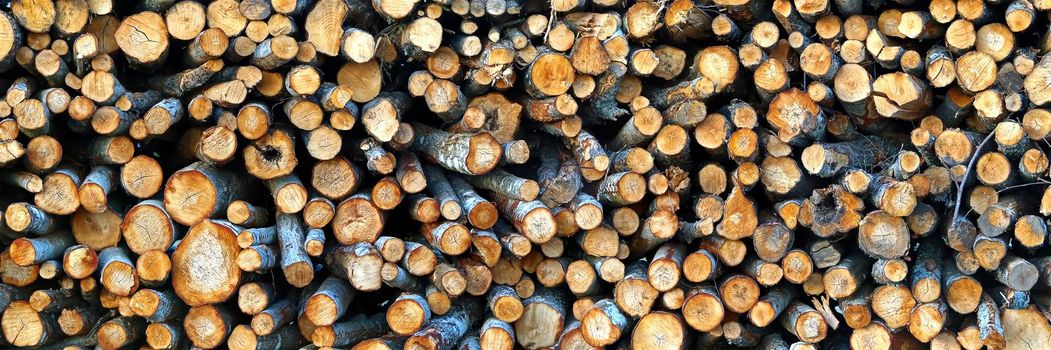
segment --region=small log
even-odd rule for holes
[[[887,284],[875,288],[871,296],[871,305],[874,313],[886,322],[886,326],[892,327],[895,326],[902,327],[908,324],[912,309],[916,304],[911,292],[908,287],[900,284]]]
[[[457,304],[449,312],[435,319],[424,328],[410,336],[406,342],[406,346],[416,346],[422,349],[431,349],[446,348],[453,344],[467,333],[469,327],[479,321],[481,317],[481,303],[475,299],[469,299]]]
[[[60,232],[34,239],[19,238],[12,242],[10,252],[10,259],[16,264],[24,266],[38,265],[57,257],[69,247],[73,245],[72,237],[67,232]]]
[[[202,162],[197,162],[174,173],[165,186],[164,193],[164,203],[166,211],[170,214],[173,220],[184,225],[192,225],[205,218],[210,217],[224,208],[238,196],[242,195],[245,191],[243,182],[234,180],[235,174],[225,170],[219,169]]]
[[[843,258],[838,264],[827,269],[822,277],[826,292],[832,298],[839,299],[848,297],[855,293],[862,285],[866,278],[865,264],[867,266],[867,259],[860,255],[852,255]]]
[[[196,306],[191,308],[183,320],[183,327],[186,336],[194,346],[205,348],[214,348],[223,344],[227,339],[234,328],[233,321],[233,316],[230,310],[222,305],[208,304],[210,305]]]
[[[709,332],[720,326],[724,313],[724,306],[716,289],[709,286],[691,289],[687,294],[682,309],[684,319],[688,325],[694,329],[703,332]]]
[[[129,306],[136,315],[145,318],[151,322],[157,323],[170,321],[177,317],[185,315],[187,308],[172,291],[162,291],[151,289],[141,289],[134,294],[129,302]]]
[[[595,304],[586,314],[581,321],[582,333],[585,341],[589,344],[596,347],[609,345],[617,341],[621,336],[628,324],[628,318],[621,311],[614,300],[610,299],[603,299]]]
[[[98,256],[98,264],[101,275],[100,282],[107,290],[115,295],[126,297],[131,296],[139,287],[139,281],[134,265],[123,249],[118,247],[110,247],[101,251]]]
[[[540,288],[530,297],[523,301],[524,310],[520,319],[515,322],[514,326],[518,344],[524,347],[550,346],[556,344],[560,334],[558,330],[563,329],[564,321],[566,323],[564,298],[559,291],[545,288]]]
[[[927,303],[935,301],[941,296],[942,274],[941,267],[938,265],[942,263],[942,252],[937,245],[931,244],[931,248],[920,250],[917,254],[917,258],[911,270],[911,284],[914,298],[920,303]]]
[[[753,308],[749,311],[748,316],[751,323],[758,327],[765,327],[773,322],[781,313],[785,311],[789,304],[794,298],[796,291],[791,287],[782,285],[769,289],[760,299]]]
[[[866,215],[859,226],[859,243],[863,251],[874,257],[892,259],[903,256],[909,247],[909,238],[907,226],[903,220],[895,217],[883,211],[876,211]],[[879,239],[875,238],[878,232]]]
[[[439,163],[447,169],[470,175],[487,173],[497,165],[502,153],[501,147],[489,133],[482,133],[473,135],[461,134],[450,134],[422,125],[414,125],[417,135],[413,144],[414,149],[426,155],[429,160]]]
[[[312,337],[312,341],[317,344],[325,344],[325,346],[348,346],[368,338],[380,335],[387,331],[387,326],[386,328],[379,314],[371,316],[359,315],[345,322],[341,322],[328,327],[321,327],[317,329]]]
[[[827,335],[827,329],[828,325],[822,315],[813,308],[804,304],[798,302],[794,302],[786,309],[781,318],[782,325],[801,340],[812,342],[817,342],[823,340]]]

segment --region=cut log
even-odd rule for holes
[[[240,230],[227,223],[204,219],[191,227],[172,255],[173,272],[172,277],[172,284],[177,295],[190,306],[197,306],[224,301],[234,294],[241,282],[242,273],[236,262],[236,257],[239,250],[236,240],[236,233]]]

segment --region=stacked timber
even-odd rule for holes
[[[0,325],[2,347],[84,349],[289,349],[310,348],[463,350],[560,349],[1051,349],[1051,250],[1047,243],[1051,198],[1051,36],[1047,0],[893,0],[592,0],[12,0],[0,7]]]

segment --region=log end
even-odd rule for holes
[[[528,348],[537,348],[551,346],[555,344],[559,336],[563,330],[563,322],[565,315],[558,310],[544,303],[536,302],[526,306],[521,318],[514,323],[515,332],[519,345]]]
[[[26,347],[35,347],[41,345],[48,335],[48,331],[45,319],[36,311],[33,309],[28,301],[15,301],[8,305],[2,316],[2,329],[6,341],[13,346]]]
[[[208,220],[193,225],[172,255],[172,284],[177,295],[190,306],[196,306],[225,301],[235,293],[241,281],[241,271],[235,261],[240,250],[236,242],[236,236],[230,228]]]
[[[20,238],[13,241],[10,246],[10,259],[16,264],[20,266],[32,266],[37,259],[36,249],[30,240],[25,238]]]
[[[171,216],[173,220],[183,225],[190,226],[205,218],[210,217],[214,210],[216,205],[218,191],[215,186],[205,174],[195,170],[177,172],[169,178],[164,189],[164,205],[166,210]]]
[[[314,278],[314,268],[309,262],[303,261],[298,261],[283,268],[283,274],[288,283],[297,288],[303,288],[310,284],[310,283]]]
[[[421,305],[415,299],[406,299],[400,299],[391,304],[387,311],[386,316],[387,325],[396,333],[400,335],[410,335],[414,333],[424,326],[424,324],[428,321],[427,316],[431,311],[424,309],[430,307],[425,304]]]
[[[491,171],[498,165],[502,155],[503,149],[498,140],[489,133],[479,133],[470,137],[469,144],[469,150],[465,161],[467,169],[473,174],[485,174]]]
[[[339,314],[339,307],[336,300],[325,294],[316,294],[307,299],[304,312],[313,324],[320,326],[328,326],[334,324]]]

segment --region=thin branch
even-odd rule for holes
[[[1006,191],[1018,188],[1031,186],[1034,185],[1051,185],[1051,181],[1043,179],[1037,179],[1037,181],[1028,183],[1015,185],[1004,188],[997,191],[998,194]]]
[[[964,173],[961,178],[957,183],[957,197],[951,222],[956,222],[960,208],[960,204],[962,201],[964,187],[967,180],[976,161],[985,145],[994,137],[994,133],[990,132],[976,148],[974,153],[970,159]]]

